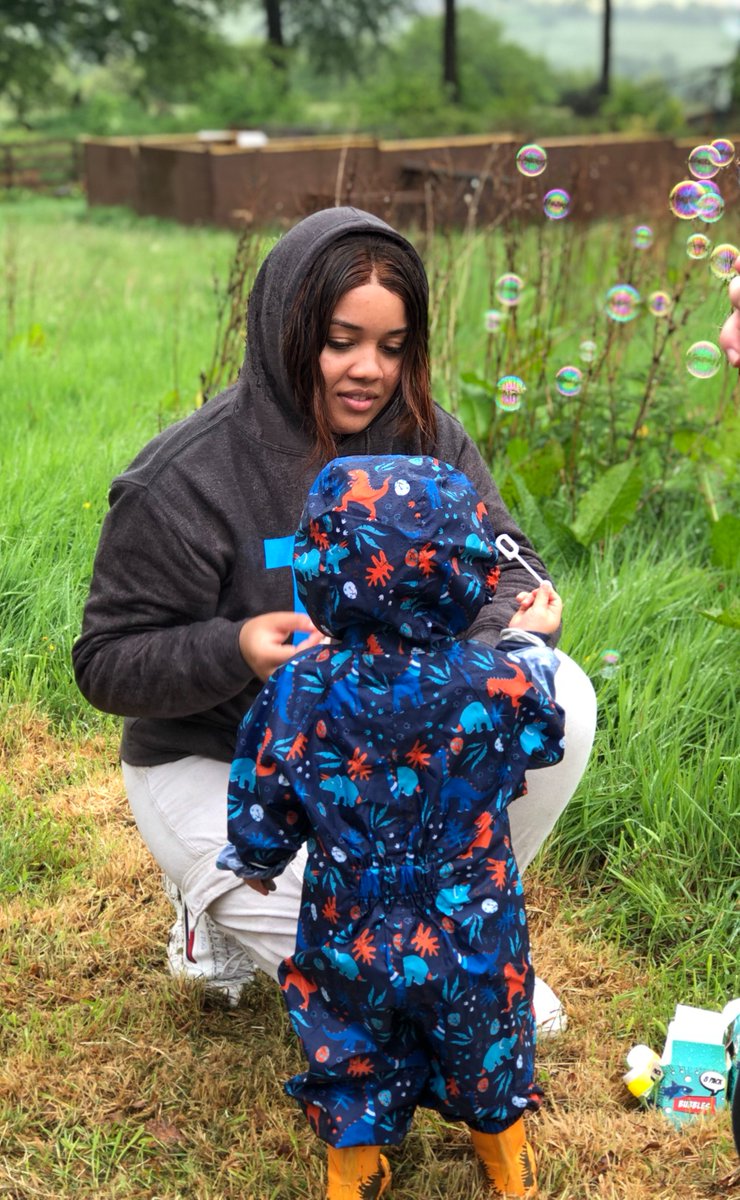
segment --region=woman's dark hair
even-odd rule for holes
[[[401,299],[405,308],[408,331],[406,335],[398,390],[391,403],[400,395],[404,401],[397,425],[398,433],[410,439],[419,434],[424,453],[432,448],[436,434],[436,421],[431,393],[429,371],[427,282],[420,261],[402,245],[388,238],[372,234],[352,233],[337,239],[306,276],[291,307],[283,334],[282,351],[297,403],[314,435],[316,457],[327,461],[337,454],[337,446],[323,399],[324,383],[319,364],[319,358],[327,342],[332,316],[341,298],[349,291],[374,280]]]

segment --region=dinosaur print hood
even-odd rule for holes
[[[321,470],[310,490],[295,540],[294,567],[299,594],[315,625],[335,638],[353,626],[382,626],[421,645],[463,632],[491,599],[499,576],[493,530],[486,510],[469,478],[453,467],[428,456],[346,456],[332,461]]]

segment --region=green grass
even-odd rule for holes
[[[0,530],[0,743],[4,772],[0,790],[1,1001],[0,1048],[9,1065],[0,1072],[0,1167],[18,1196],[318,1197],[314,1142],[278,1087],[299,1061],[281,1006],[265,982],[236,1013],[201,1009],[199,995],[166,983],[163,974],[164,913],[153,868],[134,831],[115,773],[116,722],[89,709],[74,688],[69,655],[80,617],[110,479],[160,427],[192,410],[214,350],[217,302],[235,246],[234,236],[106,211],[87,213],[80,201],[22,200],[2,205],[5,263],[0,300],[3,401]],[[551,1085],[592,1062],[597,1107],[602,1101],[600,1071],[619,1072],[597,1041],[604,1038],[658,1043],[676,1001],[719,1008],[738,988],[738,632],[708,621],[699,610],[725,607],[737,573],[713,562],[711,525],[692,456],[658,449],[665,426],[708,423],[735,406],[726,371],[702,386],[667,354],[651,418],[657,465],[633,519],[620,534],[580,547],[541,517],[564,506],[561,492],[533,492],[535,508],[521,517],[543,551],[567,603],[563,647],[585,666],[597,689],[601,716],[591,765],[535,873],[540,893],[557,898],[557,913],[542,952],[553,978],[571,946],[548,948],[553,935],[575,929],[580,957],[568,979],[573,1003],[591,985],[598,1003],[587,1015],[595,1041],[544,1052]],[[619,390],[624,370],[638,379],[650,357],[652,329],[643,318],[616,334],[594,316],[599,247],[619,258],[619,234],[596,230],[567,268],[572,310],[554,285],[533,287],[502,348],[482,334],[480,317],[507,249],[488,233],[478,241],[441,241],[425,248],[435,288],[435,376],[453,382],[459,401],[461,369],[492,378],[499,352],[534,361],[537,346],[574,347],[595,328],[612,341],[603,372],[613,369],[616,420],[627,422],[632,412]],[[444,1124],[424,1116],[396,1163],[396,1195],[471,1199],[468,1152]],[[524,454],[573,429],[573,411],[541,402],[547,382],[535,385],[513,428],[498,414],[491,449],[499,479]],[[585,1135],[583,1148],[565,1139],[545,1178],[558,1197],[613,1194],[577,1190],[590,1153]],[[604,378],[582,408],[578,447],[585,453],[612,411]],[[714,281],[705,282],[686,319],[698,337],[721,318]],[[733,477],[716,457],[706,467],[721,512],[730,508]],[[519,252],[538,279],[541,240],[530,230]],[[695,1177],[686,1189],[615,1193],[621,1196],[698,1197]],[[449,270],[454,250],[470,281],[467,291]],[[602,675],[605,649],[621,655],[617,671]],[[614,1098],[615,1121],[624,1119],[624,1103]],[[492,408],[478,396],[477,421]],[[568,1111],[568,1081],[559,1102]]]

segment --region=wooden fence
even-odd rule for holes
[[[76,140],[51,140],[5,143],[0,143],[0,188],[24,188],[43,191],[50,191],[83,182],[83,154],[81,145]]]
[[[515,213],[525,219],[541,219],[543,191],[552,187],[565,188],[572,196],[571,219],[577,222],[630,215],[650,220],[668,212],[668,195],[675,182],[687,177],[687,157],[696,140],[611,134],[543,139],[549,157],[546,179],[527,179],[515,169],[516,151],[522,141],[507,134],[385,142],[368,137],[275,138],[259,146],[245,147],[223,139],[209,143],[196,137],[83,139],[88,204],[126,204],[142,215],[169,217],[188,224],[287,226],[306,213],[338,203],[353,204],[399,224],[465,226],[473,206],[479,222],[499,221],[502,213]],[[729,170],[727,204],[737,204],[738,180]]]

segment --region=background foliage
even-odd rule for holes
[[[264,18],[264,31],[237,42],[224,34],[222,20],[245,9],[244,0],[163,0],[153,5],[137,0],[116,0],[101,6],[88,0],[6,0],[0,14],[0,122],[7,136],[27,132],[65,134],[127,134],[259,125],[269,132],[355,130],[395,136],[514,130],[541,135],[599,129],[675,133],[686,129],[686,113],[668,84],[657,78],[638,82],[616,78],[608,95],[600,95],[593,75],[554,68],[522,46],[508,44],[497,21],[478,9],[459,7],[456,13],[456,80],[451,84],[443,67],[444,17],[416,14],[414,0],[265,0],[250,7]],[[713,113],[714,127],[731,126],[738,104],[735,70],[729,70],[725,111]]]

